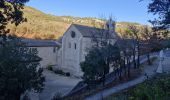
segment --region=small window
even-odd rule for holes
[[[69,41],[69,48],[71,48],[71,43]]]
[[[57,52],[56,51],[56,47],[53,48],[53,53]]]
[[[76,47],[76,43],[74,45],[76,51],[77,45]]]
[[[71,31],[71,37],[74,38],[76,34],[74,31]]]

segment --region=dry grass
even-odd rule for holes
[[[27,18],[28,21],[23,23],[16,27],[16,26],[10,24],[6,27],[9,28],[11,30],[11,34],[14,34],[18,36],[22,36],[27,38],[42,39],[56,39],[62,36],[69,26],[73,23],[85,25],[89,26],[93,26],[100,27],[100,25],[104,23],[104,22],[98,19],[94,18],[87,17],[85,18],[76,17],[66,16],[55,16],[47,14],[46,14],[31,7],[25,7],[24,11],[23,9],[24,15],[24,17]],[[121,22],[119,23],[117,23],[117,32],[123,34],[124,31],[129,24],[140,26],[140,24],[135,23]]]

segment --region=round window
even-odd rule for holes
[[[74,38],[76,34],[75,33],[73,30],[71,33],[71,37]]]

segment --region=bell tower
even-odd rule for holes
[[[116,22],[112,20],[111,16],[108,21],[106,23],[106,29],[109,30],[110,33],[115,33],[115,28]]]

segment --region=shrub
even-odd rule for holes
[[[24,95],[22,100],[31,100],[29,96],[28,95],[27,93],[26,95]]]
[[[69,78],[70,74],[69,71],[68,73],[67,71],[66,76],[68,76]]]
[[[59,93],[56,93],[54,97],[53,96],[52,100],[64,100],[62,98],[62,94],[58,92]]]
[[[48,70],[53,71],[52,65],[48,65],[47,68]]]
[[[61,70],[55,70],[54,72],[57,74],[64,75],[66,74]]]

